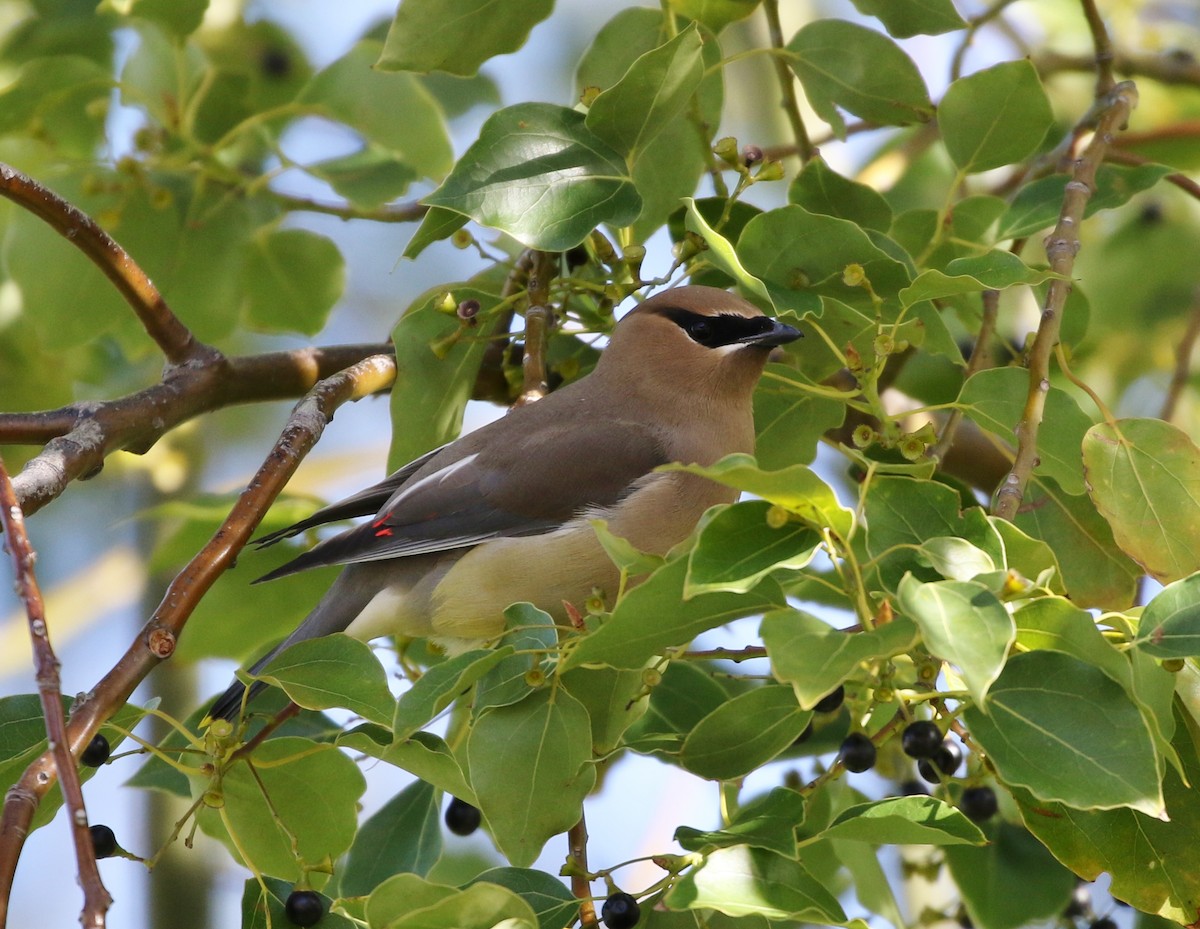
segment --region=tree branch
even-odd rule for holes
[[[24,528],[24,517],[2,458],[0,458],[0,521],[3,525],[5,541],[13,563],[16,590],[25,607],[34,657],[37,684],[48,738],[47,755],[61,784],[77,858],[79,879],[84,891],[84,905],[80,920],[85,929],[104,929],[106,913],[112,901],[100,877],[88,824],[79,774],[67,740],[58,661],[51,645],[43,601],[34,568],[36,556]],[[0,879],[0,925],[5,922],[12,877],[7,870]],[[28,799],[21,797],[14,801],[24,807]]]
[[[1112,71],[1130,77],[1145,77],[1163,84],[1200,86],[1200,61],[1186,55],[1168,53],[1160,55],[1137,55],[1114,50],[1112,61]],[[1033,55],[1031,60],[1042,77],[1065,71],[1094,71],[1097,66],[1096,57],[1085,54],[1074,55],[1048,51]]]
[[[809,137],[801,115],[795,89],[795,78],[787,62],[776,54],[772,58],[783,98],[782,106],[792,127],[798,153],[802,163],[807,163],[816,152]],[[771,44],[775,49],[784,49],[785,45],[779,13],[778,0],[764,0],[763,7],[767,20]]]
[[[1173,418],[1179,399],[1191,375],[1191,357],[1197,341],[1200,337],[1200,290],[1194,296],[1187,327],[1178,345],[1176,352],[1176,363],[1160,415],[1164,421],[1169,421]]]
[[[1021,421],[1017,424],[1018,448],[1013,466],[995,493],[995,515],[1011,521],[1016,514],[1037,461],[1037,438],[1044,410],[1045,398],[1050,386],[1050,359],[1058,342],[1063,309],[1071,289],[1071,274],[1080,243],[1078,231],[1086,205],[1094,190],[1095,175],[1114,133],[1124,126],[1137,102],[1137,91],[1132,82],[1124,82],[1115,86],[1104,103],[1093,137],[1076,163],[1071,182],[1067,183],[1058,223],[1046,241],[1046,250],[1050,268],[1060,276],[1051,281],[1028,363],[1030,385]]]
[[[138,684],[162,661],[173,653],[179,636],[199,601],[234,560],[302,460],[318,440],[337,407],[389,387],[395,376],[395,361],[388,356],[375,355],[317,384],[295,408],[279,439],[212,539],[172,581],[159,605],[116,665],[74,708],[64,736],[56,741],[79,755],[104,721],[123,705]],[[57,780],[53,755],[48,751],[31,763],[7,795],[0,818],[0,904],[6,905],[19,855],[37,805]]]
[[[579,822],[569,830],[568,837],[572,892],[580,902],[579,918],[582,929],[595,929],[599,925],[592,897],[591,886],[588,876],[587,844],[588,836],[585,818],[582,814]]]
[[[169,369],[160,383],[120,399],[98,403],[79,403],[47,412],[0,414],[0,444],[46,444],[42,452],[30,460],[13,482],[25,513],[31,514],[59,496],[72,480],[89,478],[101,469],[108,455],[119,449],[142,455],[168,431],[197,415],[231,405],[297,397],[322,379],[372,355],[391,353],[390,344],[369,344],[305,349],[230,358],[219,356],[195,365]]]
[[[212,362],[221,356],[217,350],[199,341],[171,310],[153,283],[126,251],[111,238],[94,220],[50,190],[10,165],[0,163],[0,194],[37,216],[83,252],[113,283],[135,312],[148,335],[156,342],[171,366],[200,362]]]

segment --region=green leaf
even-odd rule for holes
[[[341,747],[360,752],[400,768],[443,791],[477,806],[474,794],[455,756],[441,737],[429,732],[416,732],[404,740],[390,741],[391,732],[380,727],[360,727],[340,737],[336,743]]]
[[[450,237],[469,222],[469,218],[457,212],[443,208],[431,207],[426,212],[417,230],[404,250],[403,257],[413,259],[419,256],[429,245]]]
[[[340,894],[346,896],[366,896],[384,880],[397,873],[410,872],[425,877],[442,854],[442,841],[439,811],[433,786],[422,781],[416,781],[401,791],[362,824],[350,849],[339,886]]]
[[[275,332],[297,332],[310,336],[316,335],[325,325],[330,311],[342,294],[345,283],[345,266],[341,253],[330,239],[305,230],[272,228],[261,230],[251,239],[242,273],[246,301],[247,323],[253,327]]]
[[[938,109],[938,119],[947,150],[956,166],[965,173],[975,173],[1021,161],[1036,151],[1053,124],[1053,114],[1035,67],[1027,60],[1002,63],[955,81],[948,88]]]
[[[668,4],[673,11],[684,17],[701,22],[714,32],[718,32],[731,23],[745,18],[751,15],[759,5],[760,0],[668,0]]]
[[[665,904],[672,909],[712,909],[733,917],[757,915],[773,920],[804,921],[831,924],[842,924],[847,918],[836,898],[798,862],[766,850],[744,846],[716,849],[707,855],[700,866],[682,876],[665,897]]]
[[[1074,602],[1083,608],[1122,609],[1133,604],[1140,571],[1116,546],[1111,529],[1086,495],[1068,495],[1051,479],[1039,479],[1035,473],[1027,488],[1023,505],[1016,517],[1016,524],[1030,535],[1043,541],[1052,548],[1062,569],[1064,583]]]
[[[1091,498],[1111,527],[1117,545],[1163,584],[1180,579],[1200,569],[1200,451],[1188,435],[1175,426],[1162,420],[1126,419],[1113,424],[1100,423],[1088,430],[1083,442],[1083,459]]]
[[[1054,225],[1057,221],[1062,208],[1066,184],[1072,179],[1070,175],[1057,174],[1037,179],[1021,188],[1001,219],[996,237],[1000,240],[1027,236]],[[1088,217],[1101,210],[1113,209],[1126,203],[1136,194],[1151,188],[1172,171],[1165,165],[1152,164],[1133,166],[1102,164],[1097,170],[1094,184],[1095,188],[1085,207],[1084,218]]]
[[[998,567],[988,553],[964,539],[951,536],[931,538],[921,545],[919,550],[932,568],[948,580],[965,582],[996,571]]]
[[[731,780],[744,776],[772,759],[796,741],[811,719],[811,713],[800,708],[790,687],[765,684],[734,697],[700,721],[687,737],[680,753],[680,762],[690,772],[710,780]]]
[[[566,672],[558,678],[560,682],[587,710],[591,725],[593,754],[598,757],[608,755],[620,746],[625,732],[646,713],[649,703],[645,696],[642,670],[619,670],[607,668],[579,668]]]
[[[392,471],[457,437],[461,431],[466,404],[470,398],[486,346],[486,338],[472,337],[455,316],[441,312],[438,308],[448,295],[452,306],[467,300],[477,300],[480,305],[480,316],[485,318],[501,302],[499,297],[469,284],[439,287],[427,292],[412,303],[396,325],[391,337],[396,351],[397,371],[390,398],[392,437],[387,468]]]
[[[569,829],[579,821],[583,800],[594,785],[597,773],[592,765],[590,724],[585,707],[562,688],[545,688],[518,704],[486,710],[474,723],[466,746],[476,797],[498,847],[518,867],[530,866],[550,838]]]
[[[1200,655],[1200,575],[1192,575],[1166,586],[1147,604],[1138,621],[1138,635],[1134,644],[1142,651],[1156,658],[1182,658]]]
[[[86,57],[71,55],[56,55],[32,60],[26,64],[0,94],[0,136],[36,133],[41,140],[59,149],[64,156],[75,155],[90,160],[94,158],[96,147],[103,135],[107,110],[97,110],[96,102],[106,100],[112,91],[114,80],[111,70]]]
[[[1031,268],[1010,251],[994,249],[983,255],[955,259],[948,263],[944,271],[933,269],[922,271],[910,286],[899,292],[902,305],[909,306],[924,301],[989,290],[1003,290],[1018,284],[1035,285],[1056,276],[1051,270]]]
[[[951,0],[853,0],[854,5],[860,13],[877,17],[882,21],[889,34],[897,38],[905,38],[919,34],[936,35],[962,28],[967,25],[957,12]]]
[[[242,929],[268,929],[272,927],[285,926],[291,923],[286,910],[286,900],[296,888],[294,882],[281,880],[263,875],[258,878],[251,878],[246,880],[241,901]],[[333,901],[325,894],[318,894],[322,902],[324,914],[320,922],[321,929],[355,929],[355,922],[338,913],[330,912]]]
[[[1086,490],[1083,479],[1081,446],[1091,422],[1073,397],[1061,389],[1052,387],[1045,393],[1044,424],[1038,435],[1038,464],[1035,472],[1051,478],[1068,494],[1083,494]],[[1029,386],[1029,373],[1022,368],[992,368],[975,373],[963,386],[959,396],[959,403],[964,405],[966,415],[982,428],[1015,445],[1015,428],[1023,417]]]
[[[667,564],[625,595],[607,620],[595,631],[575,641],[560,663],[562,670],[589,664],[600,664],[618,668],[635,668],[667,648],[685,644],[701,633],[739,617],[758,613],[784,602],[783,593],[774,581],[767,579],[750,592],[743,594],[721,592],[702,594],[690,599],[683,598],[688,559],[678,559]]]
[[[308,173],[326,182],[339,194],[360,208],[371,209],[402,196],[419,176],[417,170],[401,157],[375,143],[369,143],[358,151],[306,166]]]
[[[994,594],[980,583],[949,580],[924,583],[909,575],[901,581],[898,590],[898,601],[901,610],[917,622],[928,650],[956,666],[975,700],[982,704],[989,690],[1005,666],[1006,655],[1015,638],[1015,627],[1011,616]]]
[[[423,177],[442,179],[453,163],[453,153],[440,108],[419,80],[412,75],[391,73],[373,67],[381,46],[378,42],[364,40],[315,76],[299,96],[298,103],[318,106],[333,120],[346,124],[383,149],[394,153]]]
[[[747,271],[743,266],[732,244],[723,236],[711,227],[701,213],[694,199],[689,197],[683,200],[686,209],[685,218],[685,228],[703,239],[709,250],[705,259],[730,276],[740,286],[770,303],[770,296],[762,281]]]
[[[827,215],[847,220],[865,228],[887,233],[892,223],[892,209],[881,193],[866,185],[846,178],[836,172],[818,155],[806,163],[789,187],[788,200],[812,213]]]
[[[446,708],[465,690],[481,679],[489,671],[512,653],[512,648],[504,647],[496,649],[475,649],[449,659],[428,669],[398,700],[393,725],[395,741],[403,740],[421,729]]]
[[[385,725],[392,723],[396,702],[388,689],[386,672],[368,645],[345,634],[339,633],[294,643],[270,662],[258,677],[283,689],[294,702],[308,709],[321,710],[333,707],[345,708],[371,721]]]
[[[1041,799],[1065,803],[1081,809],[1108,809],[1125,806],[1156,816],[1164,809],[1154,746],[1141,713],[1121,688],[1099,669],[1062,653],[1038,651],[1012,656],[989,693],[985,714],[980,707],[968,707],[964,718],[1003,781],[1027,788]]]
[[[601,222],[623,225],[638,217],[642,203],[621,157],[586,127],[583,114],[550,104],[524,103],[495,112],[483,125],[478,139],[462,156],[442,185],[423,202],[454,210],[482,224],[507,233],[527,247],[561,252],[578,244]]]
[[[693,24],[665,44],[639,57],[620,80],[595,98],[586,116],[586,126],[618,152],[625,155],[631,165],[672,119],[681,112],[695,93],[703,74],[700,32]]]
[[[425,913],[432,908],[453,900],[459,892],[453,887],[430,882],[416,875],[408,873],[399,873],[386,880],[373,891],[367,900],[365,908],[365,916],[370,927],[396,927],[404,917],[411,913]]]
[[[704,831],[682,826],[676,828],[675,839],[686,851],[697,851],[741,845],[770,850],[789,858],[796,857],[797,845],[796,828],[805,818],[806,802],[803,796],[790,789],[778,787],[739,808],[729,825],[717,831]]]
[[[793,464],[810,462],[815,458],[818,445],[827,432],[842,425],[846,415],[847,406],[840,400],[824,397],[786,381],[802,382],[806,379],[796,369],[783,365],[770,364],[754,395],[754,416],[757,434],[755,455],[759,466],[767,470],[778,470]]]
[[[724,703],[730,695],[702,667],[688,661],[672,661],[667,667],[659,684],[651,691],[649,705],[645,714],[632,729],[627,741],[636,751],[652,751],[664,742],[663,736],[670,736],[676,750],[682,743],[683,737],[693,729],[696,724]]]
[[[260,744],[249,761],[233,764],[220,781],[223,805],[219,810],[202,804],[195,817],[203,830],[223,842],[238,861],[244,861],[250,869],[294,881],[302,877],[302,863],[315,864],[341,855],[349,849],[357,826],[357,805],[366,783],[355,763],[331,745],[294,737],[279,737]],[[211,788],[208,775],[190,779],[195,798]]]
[[[946,845],[984,845],[987,840],[981,831],[957,809],[936,798],[928,796],[907,796],[890,798],[864,803],[842,811],[824,831],[822,837],[881,844]]]
[[[690,555],[684,594],[689,599],[698,594],[716,591],[746,592],[775,570],[802,568],[812,560],[822,541],[816,531],[801,523],[787,523],[777,528],[769,524],[768,517],[774,506],[765,500],[749,500],[724,508],[705,524]]]
[[[483,63],[495,56],[514,52],[524,45],[533,27],[549,16],[553,8],[553,0],[403,0],[391,24],[377,66],[384,71],[446,72],[463,76],[473,75]]]
[[[991,929],[1013,929],[1058,916],[1064,911],[1076,882],[1075,877],[1052,858],[1043,846],[1022,829],[1003,821],[989,831],[990,845],[981,849],[959,846],[945,848],[945,854],[950,873],[962,893],[963,901],[972,920]]]
[[[853,633],[842,632],[815,616],[798,610],[768,612],[763,618],[760,634],[771,658],[772,672],[777,679],[792,686],[800,706],[810,708],[844,681],[861,663],[904,653],[917,643],[919,633],[915,624],[907,618],[899,617],[874,629]]]
[[[539,922],[530,905],[519,896],[506,888],[487,882],[474,883],[461,890],[429,884],[417,884],[412,875],[398,874],[382,885],[368,898],[366,910],[369,926],[391,929],[435,929],[439,927],[454,927],[458,929],[533,929]]]
[[[929,121],[934,111],[925,83],[913,61],[888,37],[865,27],[839,19],[820,19],[803,26],[785,46],[795,57],[789,61],[817,115],[830,124],[839,136],[844,135],[845,125],[836,107],[840,107],[860,118],[884,125],[905,125]]]
[[[477,876],[471,883],[484,882],[506,888],[519,895],[534,911],[538,919],[539,929],[559,929],[572,923],[577,917],[579,902],[563,884],[543,871],[509,867],[500,867],[487,870]]]
[[[546,664],[557,643],[557,632],[553,617],[529,603],[516,603],[505,609],[507,631],[497,642],[500,647],[509,646],[509,654],[488,671],[478,682],[474,703],[477,712],[491,706],[509,705],[524,699],[533,689],[526,679],[529,672]]]

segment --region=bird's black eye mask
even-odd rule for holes
[[[739,344],[775,346],[798,336],[795,331],[766,316],[750,317],[732,314],[703,315],[675,307],[667,307],[660,312],[685,331],[692,340],[708,348]]]

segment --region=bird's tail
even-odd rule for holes
[[[293,633],[250,667],[247,672],[252,675],[258,674],[282,651],[296,642],[343,631],[349,626],[375,594],[376,590],[357,581],[357,566],[349,566],[334,582],[318,604]],[[224,719],[231,721],[237,718],[244,704],[267,687],[266,683],[259,681],[247,685],[236,679],[225,692],[217,698],[208,714],[208,720]]]

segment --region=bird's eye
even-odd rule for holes
[[[701,318],[690,321],[687,330],[689,335],[697,342],[703,343],[712,337],[714,332],[714,327],[710,320]]]

